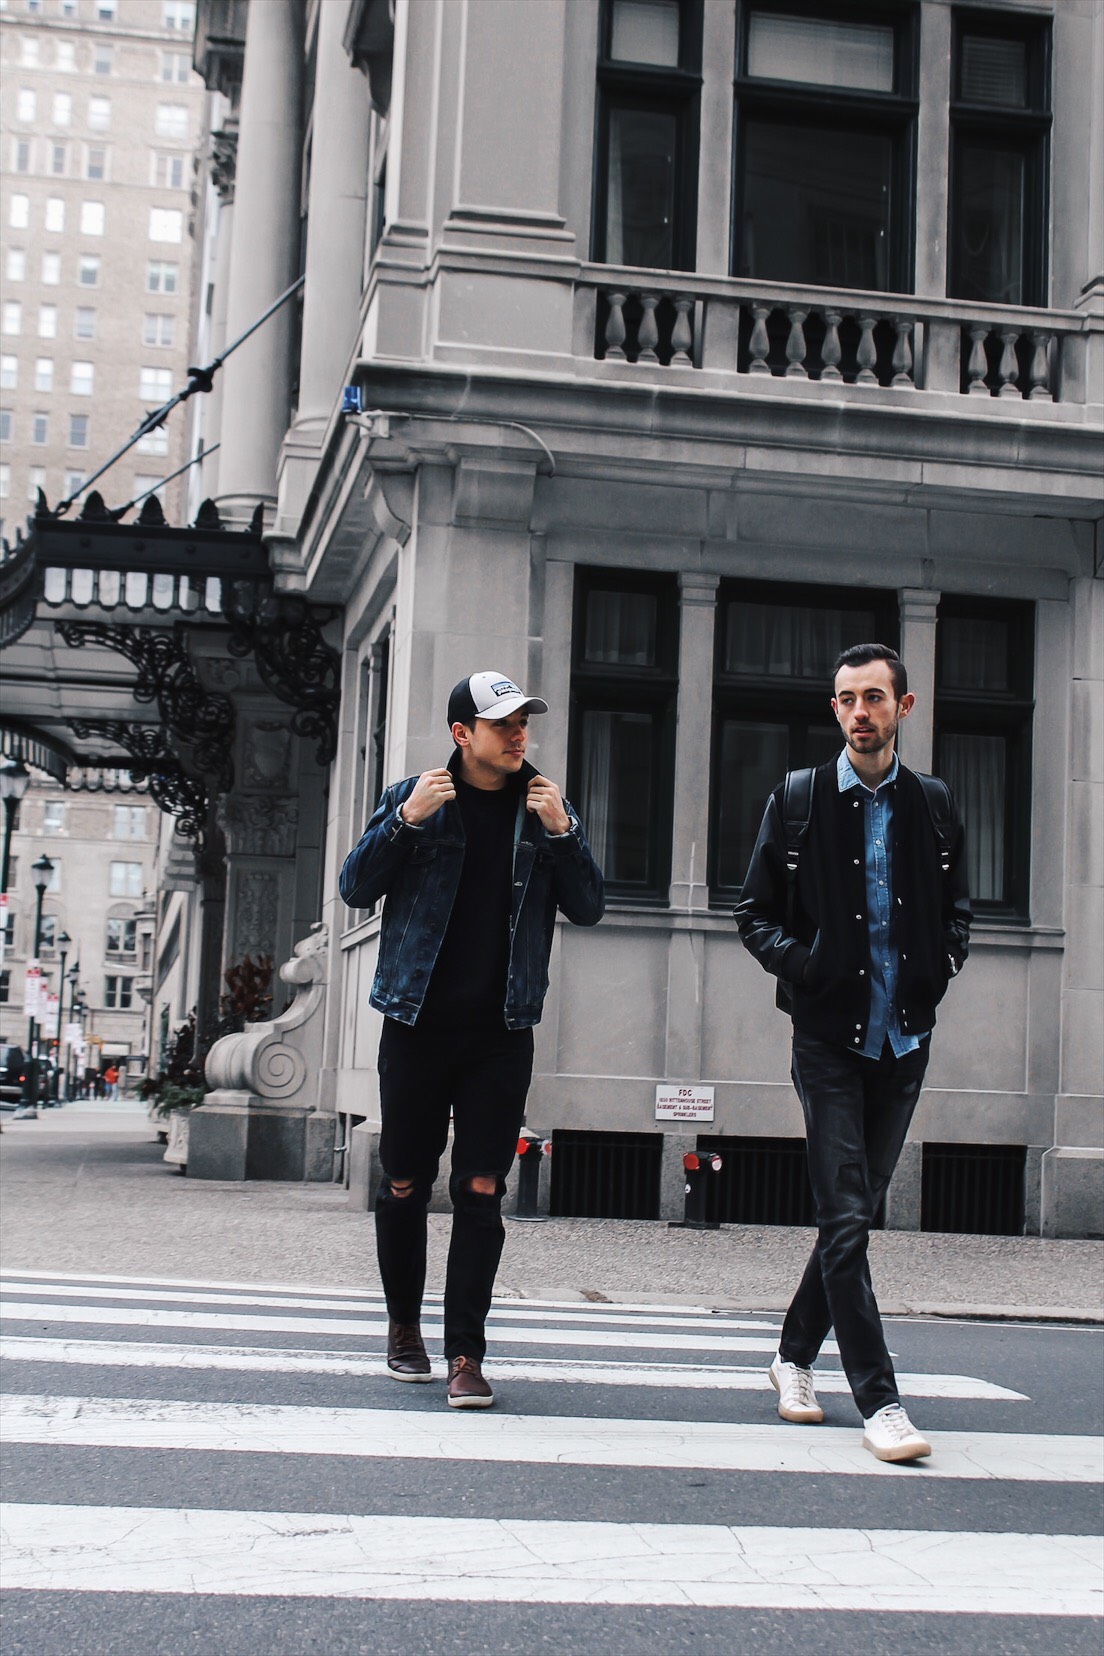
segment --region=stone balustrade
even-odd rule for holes
[[[202,611],[215,616],[222,613],[221,583],[216,576],[197,581],[186,575],[100,568],[72,568],[50,565],[43,573],[43,599],[51,607],[71,606],[85,608],[93,605],[106,610],[121,608],[136,611],[151,608],[159,612],[177,611],[189,615]]]
[[[642,272],[587,265],[576,290],[576,339],[594,338],[593,356],[607,363],[631,365],[647,372],[714,370],[761,380],[783,378],[787,380],[1038,402],[1084,401],[1083,359],[1089,320],[1083,313],[971,305],[960,301],[759,284],[738,280],[707,280],[683,273],[656,273],[653,282],[642,281]]]

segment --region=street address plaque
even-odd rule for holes
[[[714,1086],[672,1086],[668,1084],[659,1084],[656,1089],[655,1120],[660,1121],[695,1121],[712,1122],[714,1118]]]

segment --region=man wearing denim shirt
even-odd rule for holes
[[[779,981],[779,1001],[793,1016],[792,1075],[805,1117],[809,1173],[817,1211],[818,1240],[786,1317],[770,1375],[783,1419],[809,1425],[824,1419],[813,1385],[812,1364],[834,1326],[843,1366],[864,1423],[864,1445],[883,1461],[919,1460],[932,1450],[902,1409],[871,1283],[867,1257],[869,1233],[901,1150],[923,1083],[937,1003],[966,958],[971,917],[966,886],[963,830],[948,796],[949,844],[943,857],[921,780],[901,764],[895,751],[898,726],[914,705],[903,664],[888,646],[864,643],[844,651],[836,663],[832,707],[847,744],[839,757],[813,772],[812,810],[796,866],[786,837],[781,786],[769,800],[736,913],[743,943]]]

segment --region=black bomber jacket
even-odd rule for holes
[[[855,790],[839,791],[835,758],[815,770],[811,819],[799,858],[791,924],[788,915],[786,851],[781,784],[768,802],[734,917],[744,946],[779,980],[778,1005],[791,1012],[796,1029],[833,1043],[862,1049],[870,1012],[870,939],[867,906],[863,814]],[[967,958],[972,915],[967,888],[964,830],[955,812],[948,871],[942,872],[936,835],[920,783],[904,765],[898,765],[893,812],[891,945],[898,954],[897,1000],[902,1031],[922,1033],[934,1027],[938,1002]]]

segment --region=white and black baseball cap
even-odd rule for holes
[[[450,693],[447,716],[449,727],[456,723],[470,724],[474,718],[501,719],[519,711],[541,714],[548,712],[548,705],[542,698],[529,696],[511,679],[503,673],[488,670],[476,673],[460,681]]]

